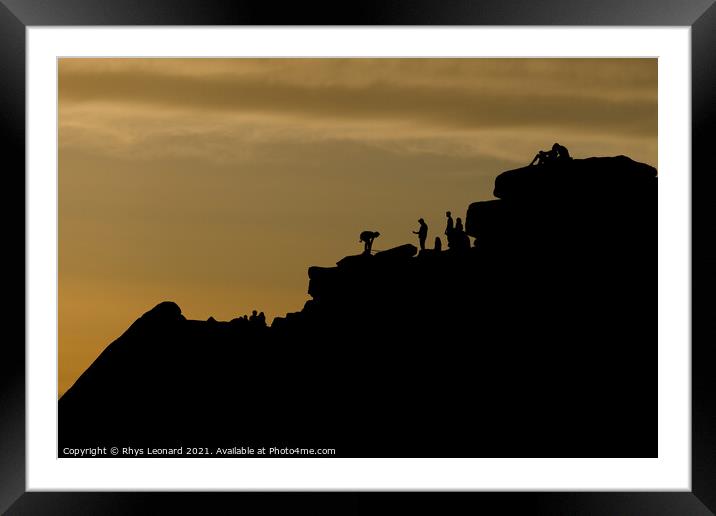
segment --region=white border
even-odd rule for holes
[[[27,138],[27,485],[28,490],[119,490],[355,489],[570,490],[690,490],[690,180],[690,28],[424,28],[52,28],[28,27]],[[603,57],[659,57],[659,385],[659,459],[134,459],[56,459],[56,356],[57,300],[56,58],[60,56],[328,56]]]

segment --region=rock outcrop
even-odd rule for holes
[[[177,305],[165,302],[146,314],[108,348],[60,401],[60,444],[68,446],[121,442],[169,447],[178,444],[202,446],[234,444],[335,447],[339,456],[551,456],[656,456],[656,338],[657,234],[655,169],[623,157],[574,160],[556,167],[535,166],[504,173],[496,181],[497,200],[474,203],[467,209],[466,232],[477,239],[475,248],[421,254],[410,244],[375,254],[345,257],[333,267],[309,267],[309,300],[301,311],[276,319],[271,327],[258,327],[238,318],[230,322],[185,321]]]
[[[597,198],[608,199],[652,194],[656,186],[657,170],[646,164],[634,161],[624,155],[616,157],[596,157],[584,159],[571,159],[543,165],[529,166],[504,172],[497,176],[495,183],[494,196],[501,199],[509,200],[513,199],[572,200],[579,203],[583,199]]]

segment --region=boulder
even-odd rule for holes
[[[417,254],[418,250],[416,246],[411,244],[404,244],[375,254],[374,258],[382,263],[386,261],[403,261],[413,257]]]
[[[309,281],[308,290],[308,294],[315,298],[318,297],[337,282],[340,273],[338,267],[327,267],[311,266],[308,270]]]
[[[490,201],[483,201],[470,204],[467,211],[465,226],[465,233],[470,236],[477,238],[484,236],[484,232],[496,226],[496,222],[503,219],[506,208],[506,204],[502,201],[498,200],[492,200]]]
[[[175,303],[170,301],[165,301],[157,305],[152,309],[141,316],[140,320],[152,322],[161,322],[168,321],[185,320],[185,317],[182,315],[180,307]]]
[[[529,166],[504,172],[495,179],[494,196],[501,199],[533,199],[537,200],[552,199],[568,200],[573,199],[578,202],[591,198],[615,197],[639,195],[647,191],[650,196],[654,191],[647,186],[656,186],[657,171],[654,167],[633,160],[625,156],[597,157],[583,159],[573,159],[542,165]]]
[[[342,268],[359,267],[363,266],[370,262],[373,257],[373,255],[363,253],[358,255],[350,255],[343,258],[336,263],[337,266]]]

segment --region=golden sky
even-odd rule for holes
[[[257,308],[269,318],[301,309],[307,298],[307,268],[312,265],[330,266],[344,256],[362,251],[357,235],[364,229],[379,230],[375,250],[416,241],[417,219],[423,217],[430,228],[428,243],[443,232],[445,210],[463,218],[469,202],[491,198],[494,179],[499,172],[528,164],[537,151],[560,141],[575,158],[624,154],[657,167],[657,61],[653,59],[73,59],[59,61],[59,394],[64,393],[105,347],[144,312],[163,300],[177,301],[187,318],[229,320]]]

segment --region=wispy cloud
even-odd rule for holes
[[[64,106],[79,103],[99,105],[115,104],[139,110],[151,109],[155,115],[161,115],[163,109],[236,114],[258,114],[300,118],[332,120],[337,126],[365,122],[395,121],[430,127],[434,130],[457,128],[461,129],[558,127],[564,131],[589,128],[593,131],[652,137],[656,130],[656,98],[649,95],[638,95],[636,99],[624,94],[632,83],[625,85],[621,75],[614,75],[614,94],[608,96],[606,87],[588,88],[594,95],[587,94],[582,75],[563,74],[557,90],[550,86],[557,79],[542,70],[533,77],[528,74],[519,78],[520,89],[515,87],[515,76],[507,89],[499,87],[506,74],[503,70],[497,82],[491,84],[488,77],[476,78],[471,88],[463,76],[433,84],[411,81],[412,75],[401,81],[401,75],[388,81],[381,72],[373,81],[354,84],[333,80],[321,70],[328,79],[314,84],[287,80],[281,76],[212,74],[202,76],[168,73],[160,68],[159,73],[119,69],[100,73],[85,71],[62,71],[60,78],[60,97]]]

